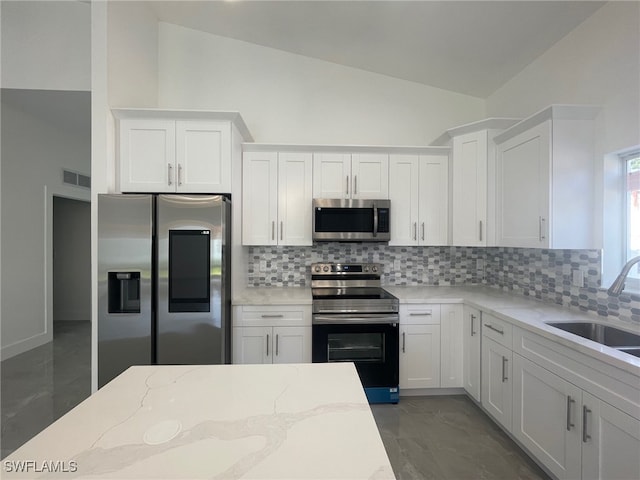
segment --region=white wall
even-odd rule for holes
[[[87,174],[90,170],[90,137],[86,128],[90,117],[90,93],[18,90],[2,90],[1,196],[2,219],[1,264],[2,287],[1,296],[1,357],[4,359],[50,341],[52,337],[52,268],[52,204],[54,195],[89,200],[88,190],[65,186],[62,182],[62,167]],[[51,119],[46,111],[60,111],[60,105],[77,105],[74,109],[82,117],[75,122],[70,117]]]
[[[90,5],[86,3],[65,1],[3,1],[1,5],[2,13],[1,32],[2,36],[1,55],[2,67],[1,80],[3,88],[40,89],[49,90],[90,90]]]
[[[109,2],[107,9],[108,21],[108,48],[107,52],[108,66],[108,89],[109,103],[112,108],[121,107],[157,107],[158,81],[158,25],[156,17],[144,2],[130,2]]]
[[[609,2],[488,98],[487,103],[487,116],[527,116],[553,103],[595,104],[603,106],[599,143],[601,152],[615,151],[639,143],[640,132],[640,2]]]
[[[485,102],[481,99],[311,58],[161,22],[159,28],[159,105],[168,108],[187,108],[240,111],[256,142],[397,145],[427,145],[447,128],[484,118]]]

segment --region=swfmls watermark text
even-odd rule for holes
[[[6,460],[2,462],[3,464],[3,470],[7,473],[75,473],[78,469],[78,465],[76,461],[72,460],[67,461],[55,460],[46,460],[42,461],[32,460]]]

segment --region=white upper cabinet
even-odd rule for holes
[[[594,119],[600,109],[587,106],[552,106],[517,124],[495,137],[497,157],[496,242],[498,246],[564,249],[578,249],[599,248],[595,240],[594,194],[595,190],[594,170]]]
[[[448,155],[415,155],[391,154],[389,173],[389,198],[392,204],[390,245],[448,245]]]
[[[244,245],[311,245],[312,189],[312,157],[310,153],[251,152],[244,152],[243,165],[243,226],[242,239]]]
[[[487,246],[488,229],[487,218],[487,202],[488,134],[487,129],[454,137],[452,161],[453,165],[452,186],[452,244],[460,246]]]
[[[389,155],[385,153],[367,153],[355,154],[333,153],[313,153],[313,198],[344,199],[389,199],[388,182]]]
[[[176,121],[176,161],[177,171],[176,192],[215,192],[226,193],[231,192],[231,126],[229,122],[204,121]]]
[[[234,130],[247,140],[251,138],[244,124],[237,113],[229,112],[173,111],[142,109],[116,109],[112,111],[118,120],[118,146],[119,192],[232,193],[232,138]]]
[[[122,119],[119,124],[119,152],[120,190],[124,192],[175,192],[175,164],[176,152],[175,148],[176,140],[175,121],[152,119]]]

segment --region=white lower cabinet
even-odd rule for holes
[[[514,355],[513,401],[514,405],[512,434],[559,479],[576,479],[581,477],[580,458],[581,454],[580,417],[582,406],[582,390],[554,374],[515,353]]]
[[[242,364],[287,363],[311,363],[311,327],[233,327],[233,334],[234,339],[233,348],[233,363]]]
[[[478,309],[471,307],[465,305],[463,311],[462,342],[463,372],[463,386],[466,392],[479,403],[481,400],[481,339],[481,313]]]
[[[232,335],[232,356],[234,364],[294,363],[311,363],[311,312],[310,306],[236,306],[234,310],[234,325]]]
[[[582,403],[582,421],[583,425],[582,440],[582,479],[615,480],[640,479],[640,420],[631,416],[590,394],[583,392]]]
[[[514,354],[514,384],[513,395],[514,405],[512,434],[559,479],[580,479],[623,480],[640,478],[640,421],[614,407],[518,354]]]
[[[440,341],[441,363],[440,388],[446,388],[463,387],[463,306],[455,304],[442,304],[441,309]]]
[[[432,388],[440,388],[440,305],[424,304],[426,305],[401,305],[400,309],[399,356],[399,385],[401,389]]]
[[[481,390],[482,406],[501,424],[507,429],[511,429],[512,403],[512,382],[511,378],[512,360],[512,354],[511,350],[486,336],[483,336],[482,343],[482,386]]]

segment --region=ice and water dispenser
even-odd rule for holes
[[[108,272],[108,313],[140,313],[140,271],[135,272]]]

